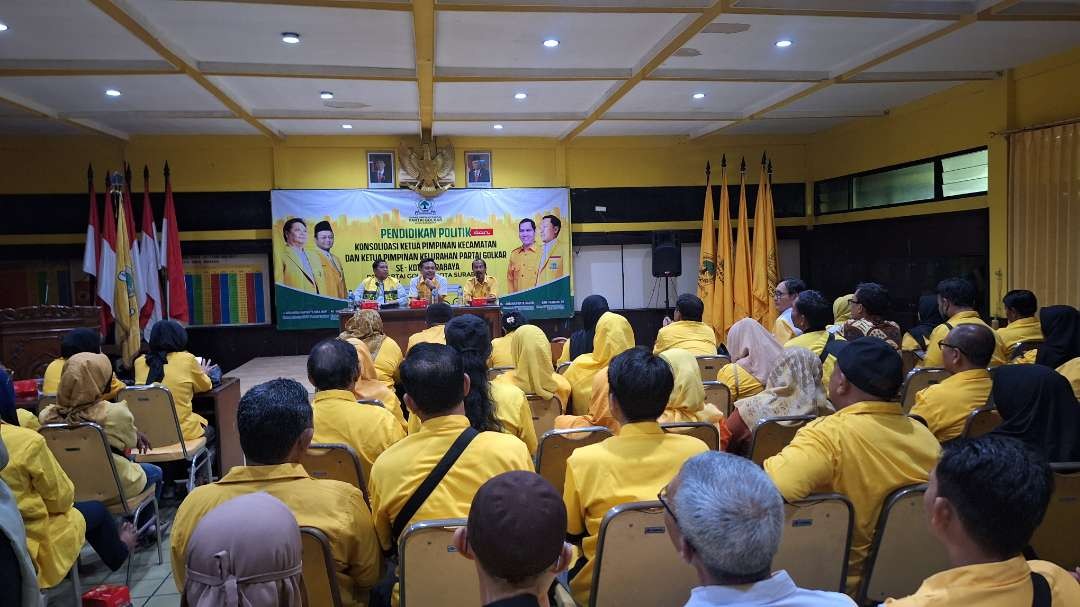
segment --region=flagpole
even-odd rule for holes
[[[168,271],[166,271],[165,280],[165,288],[163,294],[164,306],[163,319],[171,319],[172,298],[169,286]],[[166,193],[170,186],[170,170],[168,162],[166,161],[163,168],[163,173]],[[167,216],[167,210],[163,210],[163,230],[166,229],[165,223]],[[163,240],[166,236],[163,232],[162,236]],[[168,204],[168,198],[164,204]]]

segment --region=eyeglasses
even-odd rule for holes
[[[950,344],[943,340],[938,342],[939,348],[943,348],[947,347],[958,351],[965,356],[968,356],[968,353],[962,348],[956,345]]]
[[[678,523],[677,517],[675,513],[668,503],[668,486],[664,486],[661,490],[657,495],[657,499],[672,518],[672,520]]]
[[[862,305],[861,302],[853,298],[849,300],[849,303],[852,305]]]
[[[775,290],[777,291],[774,291],[774,298],[779,298],[790,295],[787,293],[779,290]]]

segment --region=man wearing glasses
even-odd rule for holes
[[[936,288],[939,309],[941,316],[947,320],[933,329],[929,337],[925,356],[919,366],[927,368],[943,367],[942,350],[938,345],[954,327],[964,324],[979,324],[989,328],[974,308],[977,291],[973,283],[961,277],[956,277],[942,280]],[[1008,363],[1007,349],[1000,336],[995,333],[996,346],[990,367]]]
[[[778,316],[771,331],[781,346],[794,337],[801,335],[802,331],[796,327],[792,317],[793,305],[799,294],[807,289],[807,285],[802,280],[795,278],[789,278],[778,283],[774,292],[774,301]]]
[[[761,468],[746,459],[728,453],[709,451],[689,459],[676,477],[658,496],[666,512],[665,526],[679,556],[696,570],[701,585],[693,588],[685,607],[709,607],[714,605],[835,607],[856,605],[851,599],[840,593],[800,589],[783,569],[772,573],[772,560],[779,547],[784,523],[783,499],[776,487]]]
[[[992,380],[987,368],[995,350],[996,344],[993,331],[984,325],[974,324],[963,324],[955,327],[938,344],[942,355],[944,369],[952,374],[940,383],[926,388],[918,393],[910,414],[920,416],[927,421],[927,426],[941,443],[959,437],[971,412],[986,406],[992,387]]]
[[[621,425],[619,434],[596,444],[576,449],[567,460],[563,497],[567,511],[567,535],[580,539],[584,561],[579,560],[571,570],[569,586],[578,605],[588,605],[600,525],[605,514],[612,508],[623,503],[652,500],[687,459],[709,449],[704,442],[694,437],[665,432],[656,420],[664,411],[674,384],[673,374],[667,362],[642,348],[635,348],[626,351],[613,359],[607,371],[610,388],[609,404],[611,413]]]

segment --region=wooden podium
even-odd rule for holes
[[[426,310],[422,308],[406,308],[393,308],[383,309],[378,311],[383,321],[384,331],[387,336],[395,340],[404,352],[407,346],[409,337],[414,334],[427,328],[425,317]],[[452,307],[454,317],[469,313],[478,316],[487,321],[493,338],[501,335],[501,307],[497,305],[476,307],[467,306],[461,307]],[[339,321],[340,329],[344,331],[346,323],[354,314],[353,310],[345,309],[339,311]]]
[[[15,379],[29,379],[43,376],[45,368],[51,361],[60,356],[60,344],[62,336],[71,329],[85,327],[97,330],[100,324],[100,309],[96,306],[73,306],[41,305],[29,307],[0,309],[0,361],[15,372]]]

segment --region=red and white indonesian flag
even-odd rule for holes
[[[83,269],[84,273],[96,277],[98,272],[98,261],[100,254],[101,243],[99,237],[98,210],[97,212],[96,195],[92,178],[89,181],[89,213],[88,224],[86,234],[86,243],[84,249]]]
[[[101,243],[98,261],[97,280],[97,297],[101,307],[101,331],[103,335],[107,333],[107,328],[113,317],[112,312],[115,306],[116,262],[116,223],[111,196],[106,194],[102,225]]]
[[[162,301],[159,278],[159,254],[156,236],[156,229],[147,185],[144,189],[142,224],[138,239],[139,245],[139,259],[141,275],[144,280],[147,304],[142,310],[140,321],[146,331],[150,330],[154,322],[162,319]]]
[[[172,193],[171,183],[168,176],[168,168],[166,164],[166,193],[165,206],[160,245],[160,266],[166,270],[166,286],[168,307],[166,316],[185,324],[189,321],[189,315],[186,284],[182,259],[176,214]]]

